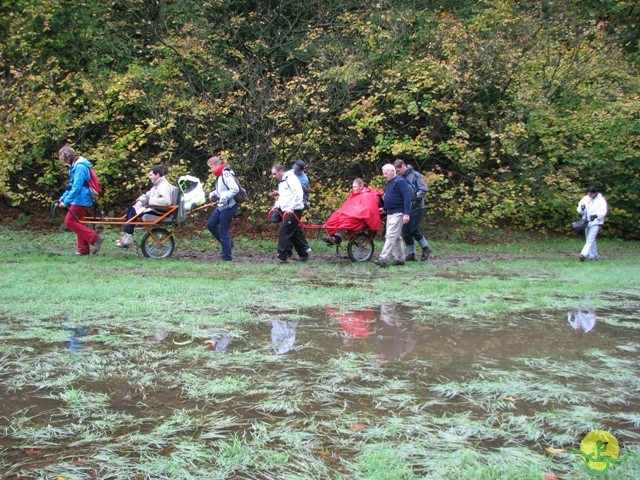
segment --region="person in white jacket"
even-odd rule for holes
[[[173,185],[165,178],[166,168],[160,165],[153,165],[149,172],[148,177],[153,187],[149,191],[139,196],[134,205],[130,206],[125,217],[127,221],[135,217],[141,213],[145,213],[136,221],[153,221],[164,214],[166,212],[153,210],[153,206],[170,206],[172,202]],[[124,248],[134,245],[134,225],[126,225],[123,229],[123,236],[115,242],[117,247]]]
[[[238,208],[238,204],[235,200],[235,196],[239,193],[240,188],[234,172],[227,164],[225,159],[221,155],[212,157],[206,162],[212,173],[216,176],[215,187],[215,191],[211,193],[210,198],[218,200],[216,208],[210,217],[207,224],[207,228],[213,236],[221,245],[221,261],[232,261],[232,256],[233,242],[231,236],[231,223],[237,212]]]
[[[584,261],[585,259],[598,260],[598,254],[596,242],[596,238],[601,226],[604,224],[604,220],[607,214],[608,208],[606,200],[602,194],[597,192],[597,189],[593,186],[589,186],[587,190],[587,194],[581,199],[577,207],[577,212],[584,218],[588,219],[589,222],[585,230],[585,234],[586,242],[579,255],[579,260]]]
[[[290,244],[292,244],[302,262],[309,260],[309,254],[306,250],[307,244],[303,228],[298,228],[304,207],[303,194],[303,189],[301,183],[292,170],[288,170],[281,164],[275,164],[272,168],[271,173],[272,177],[278,182],[278,192],[277,199],[273,208],[282,212],[282,222],[279,228],[279,234],[277,252],[277,258],[280,263],[287,263],[287,251]]]

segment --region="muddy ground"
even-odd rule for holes
[[[272,253],[244,248],[235,250],[234,263],[268,263],[275,262],[277,234],[277,226],[267,221],[252,221],[246,216],[238,216],[232,224],[232,238],[272,240],[274,247]],[[0,203],[0,224],[21,230],[37,231],[45,233],[54,233],[63,228],[63,214],[59,212],[53,217],[47,208],[12,208]],[[197,261],[207,263],[219,262],[219,245],[206,250],[196,250],[191,247],[185,249],[185,242],[180,243],[180,238],[188,238],[192,233],[205,231],[208,214],[205,210],[179,227],[176,250],[172,258]],[[497,255],[493,252],[464,254],[458,252],[454,254],[439,252],[436,247],[428,263],[447,266],[475,262],[498,260],[504,261],[527,258],[544,258],[543,254],[534,255],[530,252],[522,255]],[[337,249],[325,245],[321,240],[325,232],[321,230],[309,230],[306,235],[314,248],[309,264],[317,261],[350,264],[346,249],[346,243]],[[379,234],[375,241],[375,258],[382,248],[383,237]],[[483,244],[482,240],[475,237],[469,239],[470,244]],[[565,254],[567,258],[575,257],[575,252],[569,252]],[[116,228],[106,227],[106,232],[116,232]],[[486,241],[487,248],[491,246],[495,238]],[[291,263],[297,263],[296,253]],[[436,239],[437,244],[447,239]]]

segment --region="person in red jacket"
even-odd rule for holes
[[[344,204],[330,216],[325,225],[328,235],[323,237],[323,241],[330,245],[335,245],[340,243],[346,232],[357,232],[368,228],[371,233],[376,233],[382,229],[382,223],[380,215],[380,198],[384,192],[378,189],[370,189],[365,186],[362,179],[357,178],[353,181],[351,194]]]

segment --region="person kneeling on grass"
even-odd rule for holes
[[[164,176],[166,171],[164,167],[160,165],[154,165],[149,172],[148,177],[153,186],[149,191],[139,197],[134,204],[128,210],[126,216],[127,221],[144,212],[139,221],[153,221],[164,214],[164,212],[154,210],[149,206],[170,206],[173,188],[172,184],[168,182]],[[124,234],[120,239],[116,241],[116,247],[125,248],[134,245],[134,225],[126,225],[123,229]]]
[[[379,209],[381,204],[381,197],[384,192],[378,189],[370,189],[365,186],[362,179],[356,178],[353,182],[352,187],[352,191],[349,197],[340,208],[331,215],[325,224],[328,234],[323,237],[323,241],[330,245],[336,245],[340,243],[346,232],[357,232],[368,228],[373,235],[382,229],[382,223]]]

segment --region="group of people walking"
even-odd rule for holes
[[[387,216],[386,222],[385,241],[381,252],[378,258],[374,263],[382,268],[391,265],[402,266],[407,261],[416,261],[416,256],[414,240],[418,242],[422,250],[421,260],[427,260],[431,254],[431,249],[425,237],[420,230],[420,224],[425,210],[424,197],[428,190],[427,186],[420,174],[401,160],[397,160],[394,164],[387,164],[382,167],[382,173],[386,181],[382,203],[382,207]],[[412,201],[411,188],[415,191],[416,199]]]
[[[425,211],[425,197],[428,187],[422,175],[400,158],[392,164],[385,164],[381,170],[386,182],[384,190],[369,189],[359,177],[354,180],[351,194],[344,204],[330,216],[325,225],[328,233],[323,239],[327,244],[338,245],[347,233],[368,229],[373,235],[382,229],[382,215],[386,215],[385,241],[380,254],[374,263],[381,267],[405,265],[407,261],[427,261],[433,252],[420,227]],[[300,221],[308,202],[309,180],[305,172],[306,163],[298,159],[290,169],[281,164],[272,165],[271,174],[278,187],[269,194],[275,199],[272,212],[276,213],[279,224],[276,261],[284,264],[292,258],[294,249],[300,261],[307,261],[312,251]],[[58,152],[59,160],[69,168],[69,184],[57,204],[68,209],[63,223],[77,235],[76,255],[88,255],[99,251],[104,239],[82,223],[93,201],[89,187],[91,162],[77,154],[73,148],[65,144]],[[227,164],[222,155],[210,157],[207,164],[215,179],[215,188],[209,198],[217,203],[207,223],[207,228],[221,246],[221,261],[233,261],[233,240],[231,236],[231,225],[239,206],[235,198],[241,190],[234,172]],[[173,186],[165,179],[165,168],[156,164],[151,168],[148,176],[152,186],[150,190],[136,199],[135,203],[127,210],[126,219],[139,218],[147,222],[164,214],[160,211],[155,211],[152,207],[171,205]],[[576,210],[589,221],[585,233],[586,242],[579,255],[580,261],[598,259],[596,238],[607,214],[607,203],[603,195],[591,185]],[[134,245],[134,225],[125,225],[122,236],[115,244],[124,249]]]
[[[343,206],[332,214],[325,224],[328,234],[322,239],[329,245],[339,244],[346,233],[367,229],[374,234],[382,229],[381,214],[387,213],[385,241],[381,254],[375,263],[383,268],[389,265],[404,265],[406,261],[416,261],[415,241],[422,249],[420,260],[428,260],[432,250],[420,229],[420,225],[425,208],[424,197],[429,190],[421,175],[401,160],[396,160],[395,165],[387,164],[381,168],[387,182],[384,191],[367,188],[362,179],[356,178],[353,182],[351,194]],[[311,251],[305,237],[304,230],[299,223],[305,207],[303,182],[299,179],[301,172],[308,185],[308,179],[301,170],[305,167],[304,162],[298,161],[289,171],[282,163],[272,166],[271,175],[278,183],[278,189],[271,194],[276,199],[273,209],[280,215],[282,220],[279,230],[277,260],[281,263],[286,263],[291,256],[291,248],[295,249],[300,261],[307,261]],[[411,198],[411,188],[416,192],[416,199]]]
[[[421,224],[425,209],[425,196],[428,191],[428,187],[422,175],[400,159],[391,164],[382,166],[382,173],[386,181],[385,190],[369,189],[359,177],[353,181],[351,194],[342,207],[334,212],[325,223],[329,234],[322,239],[328,244],[339,244],[347,232],[355,232],[367,228],[371,233],[376,233],[382,229],[381,213],[386,213],[386,222],[385,243],[379,258],[374,262],[382,268],[391,265],[404,265],[406,261],[428,260],[432,252],[427,240],[421,230]],[[416,242],[421,249],[419,258],[416,251]]]

